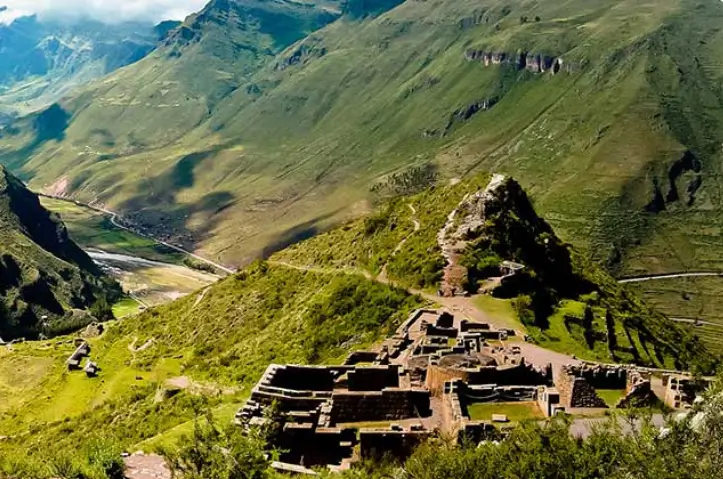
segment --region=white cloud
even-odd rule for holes
[[[87,17],[106,22],[113,23],[131,20],[144,20],[156,22],[163,20],[183,20],[188,14],[198,11],[206,4],[208,0],[0,0],[0,5],[6,5],[8,10],[0,13],[0,23],[8,23],[20,16],[32,14],[37,14],[42,17],[65,18],[69,19]]]

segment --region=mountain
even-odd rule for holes
[[[716,0],[620,0],[552,2],[446,0],[354,2],[343,5],[240,1],[214,1],[173,33],[159,49],[141,61],[55,105],[57,135],[45,138],[39,129],[42,114],[20,120],[3,133],[1,159],[36,188],[102,204],[123,214],[129,221],[230,264],[242,264],[367,210],[379,196],[399,193],[387,184],[406,177],[425,185],[460,178],[482,168],[516,176],[563,239],[574,243],[618,274],[720,268],[718,176],[723,115],[720,92],[723,52],[719,45],[723,5]],[[275,32],[268,25],[288,25]]]
[[[6,24],[0,23],[0,124],[7,123],[12,116],[32,112],[46,107],[78,87],[141,59],[153,50],[165,33],[163,30],[174,22],[160,24],[156,30],[153,25],[137,22],[114,24],[109,25],[91,20],[64,20],[42,19],[36,16],[22,16]]]
[[[319,364],[341,362],[350,351],[373,347],[398,328],[413,309],[434,304],[487,314],[495,323],[528,334],[530,340],[510,343],[539,352],[541,346],[584,359],[629,362],[662,367],[698,366],[705,371],[711,367],[711,356],[687,330],[652,311],[600,269],[587,263],[575,250],[558,239],[549,225],[535,213],[525,192],[511,179],[490,181],[490,175],[480,175],[454,185],[440,186],[384,203],[371,214],[282,251],[263,262],[257,262],[195,294],[108,325],[104,335],[90,339],[91,359],[102,369],[98,379],[66,371],[65,360],[75,347],[62,341],[30,343],[13,355],[0,355],[0,384],[13,384],[9,394],[0,389],[0,428],[9,439],[0,442],[0,453],[12,458],[19,451],[59,458],[95,440],[114,441],[124,450],[153,450],[192,430],[201,395],[220,421],[230,420],[270,363]],[[502,279],[492,296],[444,298],[424,292],[440,289],[449,265],[439,238],[459,245],[458,256],[487,258],[486,275],[498,277],[505,260],[522,262],[526,271],[510,281]],[[537,308],[537,316],[526,306],[545,304],[548,310]],[[463,236],[468,243],[463,247],[456,241]]]
[[[0,167],[0,264],[0,337],[7,340],[25,337],[30,339],[42,334],[47,336],[63,334],[86,325],[93,319],[86,315],[78,315],[69,311],[75,309],[87,309],[100,300],[118,293],[118,287],[102,273],[89,257],[69,238],[65,227],[58,217],[50,213],[42,207],[36,195],[26,189],[23,184]]]

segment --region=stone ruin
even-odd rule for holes
[[[541,370],[526,363],[518,347],[491,346],[487,340],[504,341],[516,333],[509,330],[495,330],[491,326],[457,318],[448,312],[422,309],[416,311],[376,351],[357,351],[350,354],[341,366],[270,365],[253,391],[250,398],[236,416],[237,423],[244,427],[263,424],[268,419],[265,412],[273,403],[282,417],[283,427],[275,447],[283,451],[280,464],[307,467],[319,466],[344,467],[355,459],[378,458],[387,453],[403,458],[421,442],[447,428],[447,407],[453,396],[445,393],[446,383],[453,383],[461,400],[523,401],[536,401],[538,387],[551,383],[551,367]],[[479,422],[458,420],[451,430],[466,438],[478,438],[496,428]]]
[[[76,349],[66,361],[67,366],[69,371],[81,369],[81,364],[82,360],[90,355],[91,349],[89,344],[85,341],[80,341]]]
[[[76,339],[74,342],[77,346],[75,350],[66,361],[68,371],[82,370],[89,378],[96,377],[100,370],[98,364],[90,360],[89,357],[91,353],[91,348],[88,342],[82,339]],[[89,358],[84,366],[81,364],[85,358]]]
[[[665,404],[674,409],[687,409],[693,406],[697,396],[707,389],[711,382],[711,378],[695,378],[691,375],[685,374],[665,374],[663,377],[663,385],[665,389],[664,400]]]
[[[268,422],[267,410],[274,404],[283,426],[274,446],[282,452],[277,468],[286,471],[325,465],[338,470],[359,459],[378,458],[387,453],[403,459],[422,441],[444,432],[463,441],[479,441],[498,437],[502,431],[493,422],[507,420],[505,416],[492,414],[491,420],[479,421],[470,417],[469,407],[474,404],[526,403],[539,409],[543,416],[548,417],[582,408],[608,408],[607,403],[596,394],[598,389],[620,390],[622,396],[616,407],[647,405],[657,401],[651,382],[652,372],[641,368],[585,363],[563,366],[553,374],[552,365],[539,367],[529,363],[523,355],[523,347],[505,342],[516,333],[457,317],[446,311],[421,309],[412,313],[393,335],[375,349],[350,353],[342,365],[317,366],[285,365],[269,366],[244,406],[236,415],[237,424],[246,428]],[[678,407],[691,398],[690,381],[671,376],[667,383],[671,403]]]

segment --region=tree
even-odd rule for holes
[[[246,430],[232,424],[222,428],[216,424],[211,413],[207,413],[195,417],[193,434],[181,438],[175,448],[162,450],[162,454],[166,459],[174,478],[193,479],[264,479],[269,477],[270,454],[266,452],[266,430],[254,428]]]

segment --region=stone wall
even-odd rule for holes
[[[369,460],[380,460],[387,456],[402,460],[410,456],[414,450],[425,441],[432,437],[432,432],[423,430],[419,431],[409,430],[363,430],[359,432],[360,452],[362,459]]]
[[[438,365],[430,364],[427,371],[426,385],[432,394],[438,396],[443,392],[445,382],[456,380],[461,380],[470,385],[478,385],[491,384],[503,386],[537,386],[550,384],[552,374],[548,371],[542,371],[521,361],[518,365],[486,366],[470,369],[448,368]]]
[[[584,377],[579,376],[580,368],[573,366],[564,366],[556,385],[559,392],[562,405],[566,408],[607,408],[606,403],[597,394],[592,386],[587,381]]]
[[[422,417],[428,417],[431,413],[429,392],[425,390],[409,389],[390,389],[377,392],[335,392],[332,396],[332,403],[331,420],[332,424],[406,419]]]
[[[372,351],[355,351],[350,354],[345,360],[344,364],[352,366],[362,363],[373,363],[379,358],[379,353]]]
[[[380,391],[386,388],[399,388],[399,366],[380,366],[378,367],[370,367],[358,368],[348,373],[348,389],[351,391]]]

